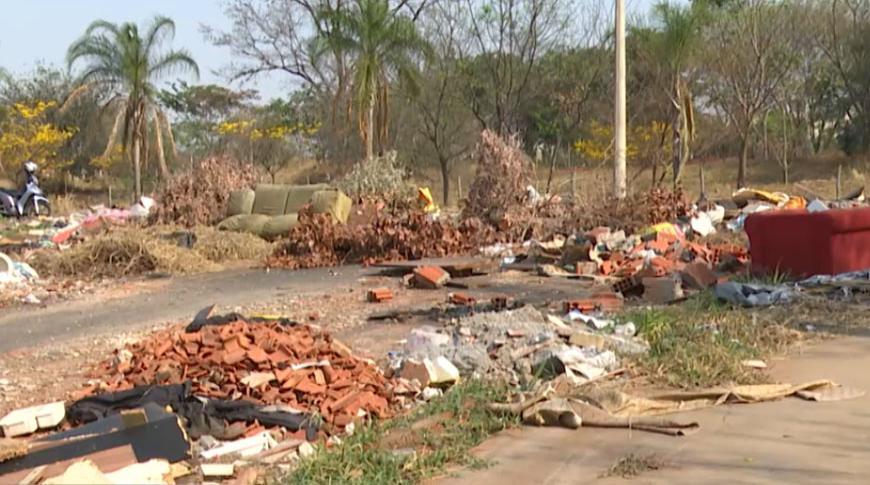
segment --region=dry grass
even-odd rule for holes
[[[619,477],[627,479],[636,477],[645,472],[658,470],[664,467],[665,463],[654,454],[642,455],[630,453],[629,454],[619,458],[609,469],[602,473],[601,478],[610,477]]]
[[[193,231],[196,237],[196,242],[192,249],[208,260],[218,263],[234,261],[262,261],[274,251],[275,245],[266,241],[255,235],[246,233],[219,231],[214,228],[205,226],[197,228]]]
[[[118,228],[104,234],[99,235],[66,251],[43,251],[35,254],[32,263],[39,273],[58,276],[73,276],[83,278],[108,278],[141,275],[156,272],[160,273],[183,274],[210,271],[220,268],[198,253],[156,237],[137,228]]]

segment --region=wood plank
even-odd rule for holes
[[[479,257],[445,257],[441,258],[425,258],[418,260],[396,261],[390,261],[377,263],[373,266],[380,268],[402,270],[409,272],[420,266],[437,266],[442,268],[453,276],[456,275],[472,273],[483,273],[490,272],[496,269],[498,263],[492,259]]]

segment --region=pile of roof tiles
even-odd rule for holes
[[[368,361],[355,357],[347,347],[331,338],[329,334],[310,326],[265,321],[250,322],[240,319],[221,325],[206,325],[195,331],[172,330],[159,332],[142,341],[129,345],[100,366],[104,382],[98,391],[119,391],[146,384],[170,384],[192,381],[194,395],[227,400],[246,400],[265,405],[283,404],[304,412],[318,413],[328,423],[341,428],[361,416],[372,415],[382,418],[390,416],[391,385],[378,369]]]

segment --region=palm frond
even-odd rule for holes
[[[143,47],[144,54],[147,56],[158,43],[167,40],[171,41],[174,37],[176,27],[174,21],[168,17],[159,15],[154,17],[148,29]]]
[[[200,74],[199,67],[188,51],[182,49],[170,52],[158,58],[154,64],[149,67],[148,74],[148,78],[157,78],[177,72],[191,72],[198,79]]]

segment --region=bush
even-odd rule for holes
[[[394,150],[382,156],[369,160],[364,160],[355,164],[351,171],[337,184],[340,189],[353,198],[370,197],[374,196],[385,200],[400,199],[414,196],[414,186],[409,180],[409,173],[399,164],[397,154]]]

